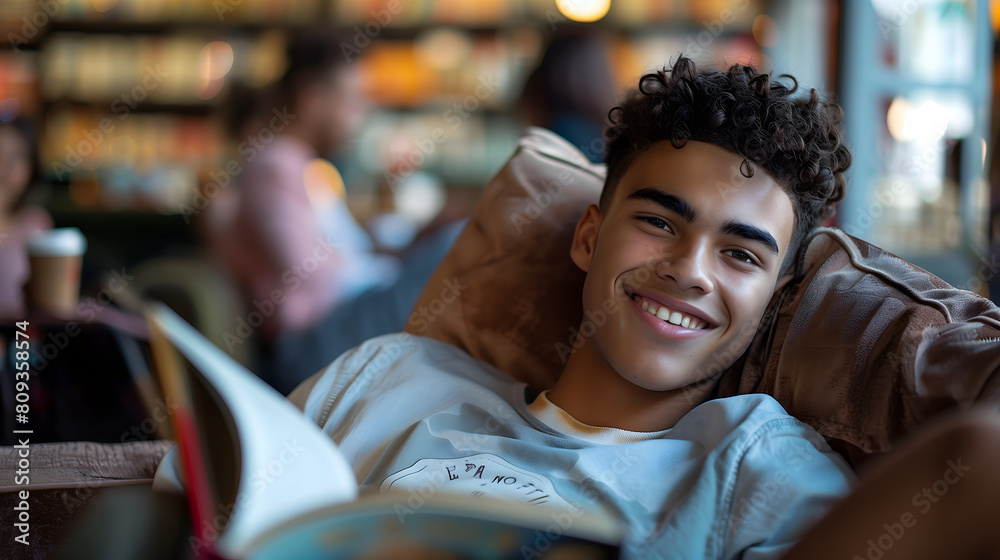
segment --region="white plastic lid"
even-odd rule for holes
[[[83,255],[87,247],[87,241],[78,228],[72,227],[58,228],[49,230],[33,232],[26,243],[27,250],[30,255],[46,257],[73,256]]]

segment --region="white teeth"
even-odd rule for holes
[[[697,330],[706,328],[708,324],[707,322],[688,316],[676,311],[672,311],[665,306],[657,308],[656,304],[643,299],[641,303],[642,309],[662,320],[678,326]]]

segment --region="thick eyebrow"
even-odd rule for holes
[[[637,190],[628,195],[625,200],[646,200],[651,201],[679,215],[690,223],[697,219],[698,213],[686,200],[677,196],[652,187],[645,187]],[[776,240],[769,232],[761,228],[748,224],[731,220],[724,223],[720,231],[724,234],[737,236],[747,240],[761,243],[765,245],[776,254],[780,253]]]
[[[762,243],[772,250],[776,255],[779,254],[779,248],[774,238],[770,233],[763,229],[744,223],[732,221],[726,221],[721,228],[722,233],[730,235],[734,235],[748,240]]]
[[[633,192],[626,197],[626,200],[647,200],[658,204],[682,217],[688,222],[694,222],[697,217],[697,213],[689,203],[680,197],[670,194],[658,189],[650,187],[644,187]]]

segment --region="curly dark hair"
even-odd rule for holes
[[[674,147],[681,148],[689,140],[711,143],[745,158],[740,170],[744,176],[751,177],[757,164],[782,186],[791,199],[795,212],[795,228],[781,273],[787,271],[806,233],[833,213],[833,205],[843,198],[845,191],[844,172],[851,163],[851,155],[844,143],[842,127],[843,111],[838,105],[825,99],[813,88],[805,95],[797,94],[798,84],[793,76],[781,75],[792,82],[790,87],[750,66],[734,64],[727,71],[699,70],[691,59],[680,56],[672,66],[643,76],[626,101],[611,110],[606,154],[607,176],[600,202],[602,208],[606,207],[621,177],[642,151],[656,141],[669,140]]]

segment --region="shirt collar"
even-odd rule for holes
[[[638,432],[609,427],[592,426],[578,421],[567,412],[550,401],[547,396],[550,391],[542,391],[534,401],[527,406],[527,410],[537,419],[557,431],[566,435],[593,443],[604,445],[613,445],[631,443],[660,438],[669,433],[669,429],[652,432]]]

